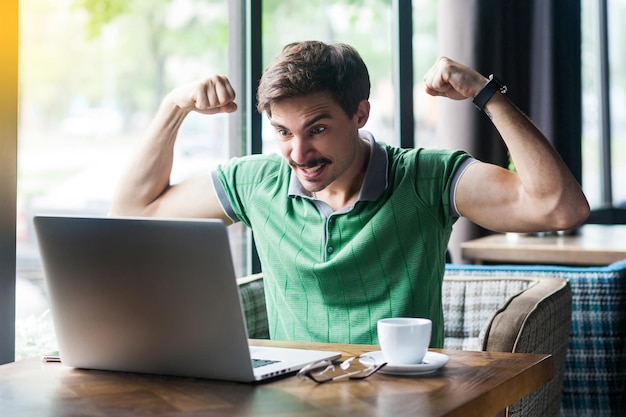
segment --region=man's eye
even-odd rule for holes
[[[318,134],[323,132],[327,129],[325,127],[321,126],[316,126],[311,129],[311,133],[316,134]]]

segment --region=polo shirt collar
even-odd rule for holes
[[[371,150],[368,164],[361,189],[357,201],[375,201],[381,196],[388,186],[388,161],[386,148],[376,142],[372,134],[369,131],[361,130],[359,132],[361,138],[366,139],[370,142]],[[309,199],[313,199],[312,194],[305,190],[295,173],[292,170],[290,180],[288,194],[291,197],[301,197]]]

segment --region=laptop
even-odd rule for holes
[[[247,382],[259,381],[291,374],[312,362],[339,358],[341,353],[313,350],[249,346],[246,326],[234,271],[226,225],[219,220],[49,216],[35,216],[34,222],[54,324],[57,336],[61,361],[71,367]]]

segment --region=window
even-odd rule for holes
[[[583,121],[583,187],[593,209],[611,206],[626,207],[626,189],[623,185],[626,178],[626,158],[621,157],[626,153],[626,116],[621,110],[626,104],[626,61],[622,52],[626,43],[626,32],[623,27],[626,20],[626,2],[617,0],[582,0],[582,29],[583,43],[582,47]],[[607,84],[603,85],[605,75]]]
[[[144,131],[163,94],[175,86],[210,72],[228,72],[229,4],[227,0],[84,0],[20,0],[19,5],[19,35],[20,42],[17,221],[17,358],[33,355],[52,344],[43,283],[31,223],[33,213],[105,214],[124,158]],[[622,125],[626,116],[619,112],[626,97],[626,63],[624,59],[626,4],[619,0],[581,0],[583,28],[583,187],[593,207],[626,204],[626,159],[621,157],[626,151],[626,139]],[[352,43],[361,53],[372,74],[372,117],[366,128],[372,130],[380,140],[398,145],[393,118],[397,116],[394,93],[398,87],[393,72],[394,44],[392,29],[394,20],[393,5],[403,0],[263,1],[262,64],[266,65],[286,42],[308,38]],[[436,19],[438,0],[413,0],[413,34],[415,146],[436,147],[436,100],[423,93],[421,78],[437,56]],[[223,117],[205,118],[192,114],[184,125],[176,151],[175,181],[195,172],[206,170],[233,154],[241,143],[224,146],[213,137],[227,138],[229,125]],[[248,273],[247,234],[240,229],[233,229],[236,265],[239,276]],[[607,18],[608,59],[600,56],[603,29],[599,15]],[[605,88],[599,83],[603,59],[608,66],[609,88]],[[265,153],[273,151],[273,136],[263,132]],[[608,172],[614,186],[606,193],[602,193]],[[609,93],[609,107],[601,108],[602,91]],[[611,149],[606,158],[602,158],[603,141]],[[611,135],[601,136],[608,119]],[[607,12],[602,14],[601,5],[607,5]],[[3,320],[0,329],[8,328]]]
[[[391,145],[400,146],[400,140],[394,126],[398,113],[396,104],[398,81],[394,72],[394,54],[396,54],[393,36],[395,16],[391,1],[384,0],[365,2],[342,0],[328,4],[324,1],[312,1],[303,3],[298,1],[264,1],[263,6],[263,68],[267,66],[279,52],[282,46],[290,42],[308,39],[315,39],[327,42],[343,42],[354,46],[359,52],[368,67],[372,84],[371,95],[371,114],[365,129],[371,131],[377,139]],[[437,45],[436,28],[438,0],[413,0],[414,89],[415,142],[418,146],[436,147],[435,127],[436,123],[436,99],[424,93],[422,79],[437,57]],[[264,116],[263,137],[263,152],[276,152],[273,132]]]
[[[232,11],[227,0],[109,0],[105,9],[98,0],[20,0],[20,96],[17,210],[17,315],[16,358],[31,356],[53,349],[55,343],[31,218],[38,213],[105,215],[121,170],[136,142],[143,134],[163,95],[176,86],[211,73],[229,73],[229,15]],[[312,39],[347,42],[357,48],[368,66],[372,81],[372,115],[366,127],[380,140],[396,146],[400,143],[394,131],[396,78],[394,74],[393,5],[389,0],[359,1],[267,1],[262,2],[262,63],[266,67],[284,44],[297,40]],[[175,149],[174,182],[198,172],[206,172],[239,151],[241,142],[228,144],[229,121],[226,116],[205,117],[192,113],[184,123]],[[433,146],[434,134],[433,104],[423,92],[421,79],[436,57],[436,0],[414,0],[413,20],[416,135],[418,146]],[[231,240],[237,275],[249,273],[248,236],[243,227],[231,228]],[[270,153],[275,149],[272,130],[263,131],[263,150]]]
[[[98,7],[99,2],[88,0],[21,0],[20,5],[20,111],[18,128],[17,257],[17,312],[16,357],[37,354],[54,344],[38,253],[31,221],[34,214],[53,213],[105,216],[119,175],[137,141],[143,134],[163,95],[176,86],[211,73],[227,73],[227,2],[219,0],[182,0],[164,1],[157,5],[148,0],[110,1],[110,10]],[[174,182],[194,173],[207,171],[228,157],[228,125],[226,116],[203,117],[197,114],[191,114],[182,127],[175,150]],[[239,262],[240,271],[245,268],[245,263]]]
[[[392,40],[391,20],[392,16],[391,1],[358,2],[343,0],[330,3],[323,1],[263,1],[263,68],[267,67],[284,46],[291,42],[306,40],[318,40],[326,42],[341,42],[349,44],[357,49],[368,67],[372,86],[370,99],[371,103],[371,112],[369,120],[364,129],[371,131],[378,140],[391,144],[399,143],[393,132],[394,102]],[[276,152],[274,132],[264,114],[263,119],[263,153]]]

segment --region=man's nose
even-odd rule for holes
[[[309,154],[311,153],[311,149],[310,145],[307,140],[298,135],[292,138],[292,145],[291,152],[290,156],[293,161],[298,164],[305,164],[309,158]]]

